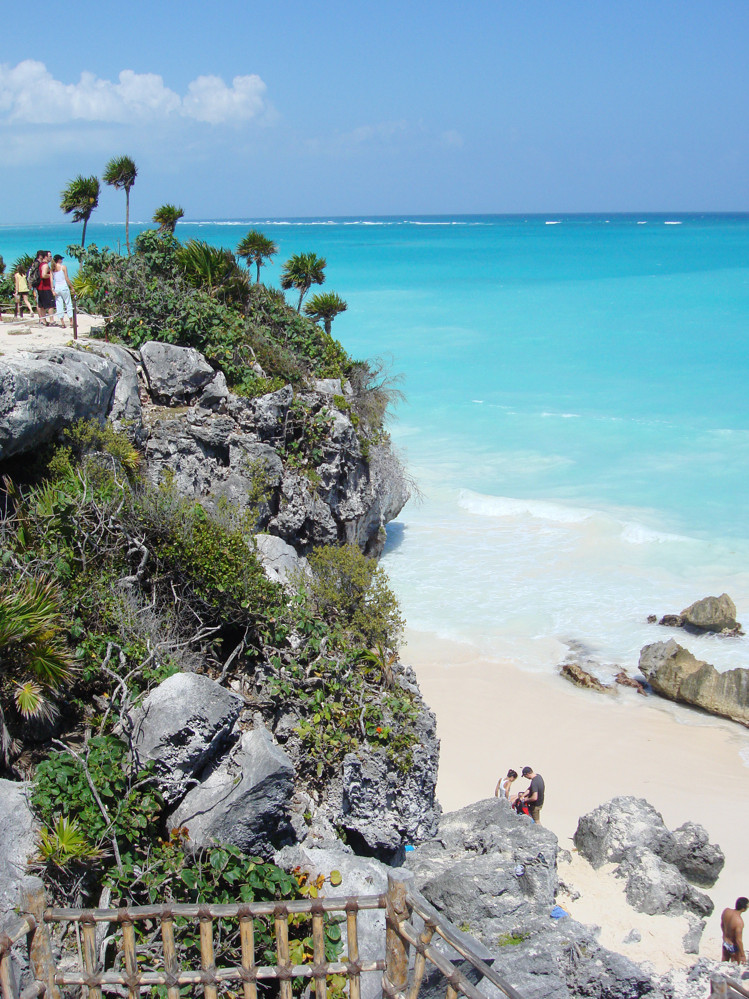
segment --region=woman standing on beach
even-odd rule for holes
[[[69,278],[66,265],[62,263],[63,259],[62,255],[55,255],[52,267],[52,278],[56,307],[56,313],[60,321],[62,328],[66,328],[65,313],[70,318],[72,327],[73,309],[71,295],[72,285]]]
[[[29,310],[29,315],[33,315],[33,309],[29,300],[29,289],[27,280],[23,265],[19,262],[14,273],[14,285],[15,319],[23,318],[23,309],[24,305]]]

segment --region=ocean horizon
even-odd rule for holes
[[[349,310],[334,321],[333,333],[354,357],[381,357],[405,396],[390,430],[419,491],[390,528],[383,562],[411,628],[470,645],[483,657],[512,660],[527,670],[552,671],[573,647],[587,650],[603,678],[623,667],[634,673],[641,645],[680,634],[647,623],[647,615],[677,612],[700,597],[728,592],[749,625],[749,509],[744,499],[749,441],[747,326],[749,317],[749,215],[696,213],[542,214],[507,216],[361,216],[180,222],[176,235],[234,248],[247,227],[267,228],[280,252],[262,277],[277,286],[282,262],[305,249],[327,258],[326,287],[347,300]],[[60,253],[80,235],[80,228],[63,222],[52,226],[0,226],[0,249],[7,266],[20,254],[44,245]],[[748,640],[682,637],[683,644],[721,669],[749,665]],[[124,224],[90,223],[87,242],[124,248]],[[132,223],[131,238],[146,226]]]

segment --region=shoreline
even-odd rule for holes
[[[743,859],[745,822],[749,822],[749,780],[740,752],[749,748],[749,730],[652,695],[647,698],[622,687],[616,697],[577,688],[556,674],[524,672],[510,661],[484,658],[471,646],[447,642],[429,634],[408,629],[403,657],[414,669],[425,701],[435,713],[441,746],[437,796],[445,812],[493,795],[499,775],[529,764],[545,777],[547,792],[541,821],[558,836],[560,849],[574,851],[573,837],[579,817],[617,795],[632,795],[649,800],[671,830],[690,820],[701,824],[726,855],[726,865],[715,887],[706,890],[716,906],[702,937],[700,956],[720,958],[719,916],[722,909],[749,892]],[[581,921],[591,922],[590,893],[594,882],[606,900],[597,902],[603,944],[639,960],[665,959],[673,967],[693,963],[697,955],[685,955],[673,933],[664,941],[657,932],[648,935],[663,947],[637,955],[635,947],[620,947],[625,934],[640,921],[667,920],[675,927],[678,917],[650,917],[637,913],[617,896],[613,878],[589,878],[583,868],[589,866],[573,851],[573,865],[565,867],[564,879],[583,892],[580,901],[564,906]],[[521,790],[527,783],[519,778],[514,786]]]

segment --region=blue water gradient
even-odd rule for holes
[[[391,431],[423,493],[392,526],[386,563],[412,626],[473,643],[486,654],[506,655],[537,669],[555,664],[568,641],[583,641],[606,663],[634,665],[640,644],[668,636],[645,625],[646,613],[675,611],[708,592],[728,590],[749,622],[749,505],[745,500],[749,456],[748,335],[749,321],[749,215],[580,215],[213,221],[179,224],[177,235],[233,247],[249,227],[261,228],[279,243],[279,254],[264,278],[277,284],[281,262],[293,253],[309,249],[327,258],[327,287],[340,293],[350,306],[334,323],[334,332],[354,356],[384,355],[407,398]],[[21,250],[64,247],[78,230],[64,225],[23,230],[0,227],[0,251],[8,262]],[[721,666],[749,664],[749,646],[712,643],[705,652]],[[100,244],[124,243],[123,227],[91,224],[90,239]]]

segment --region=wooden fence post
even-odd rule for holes
[[[382,991],[384,999],[402,999],[408,983],[409,946],[399,933],[399,924],[410,917],[410,911],[407,901],[408,890],[413,886],[414,873],[399,867],[388,872],[388,884],[386,914],[386,949],[385,960],[386,966],[382,979]]]
[[[43,882],[37,877],[26,877],[21,889],[21,911],[34,917],[36,924],[34,932],[30,935],[29,946],[29,958],[31,970],[35,979],[46,983],[46,999],[60,999],[60,991],[55,982],[55,965],[49,931],[44,919],[44,914],[46,907],[46,899]]]

